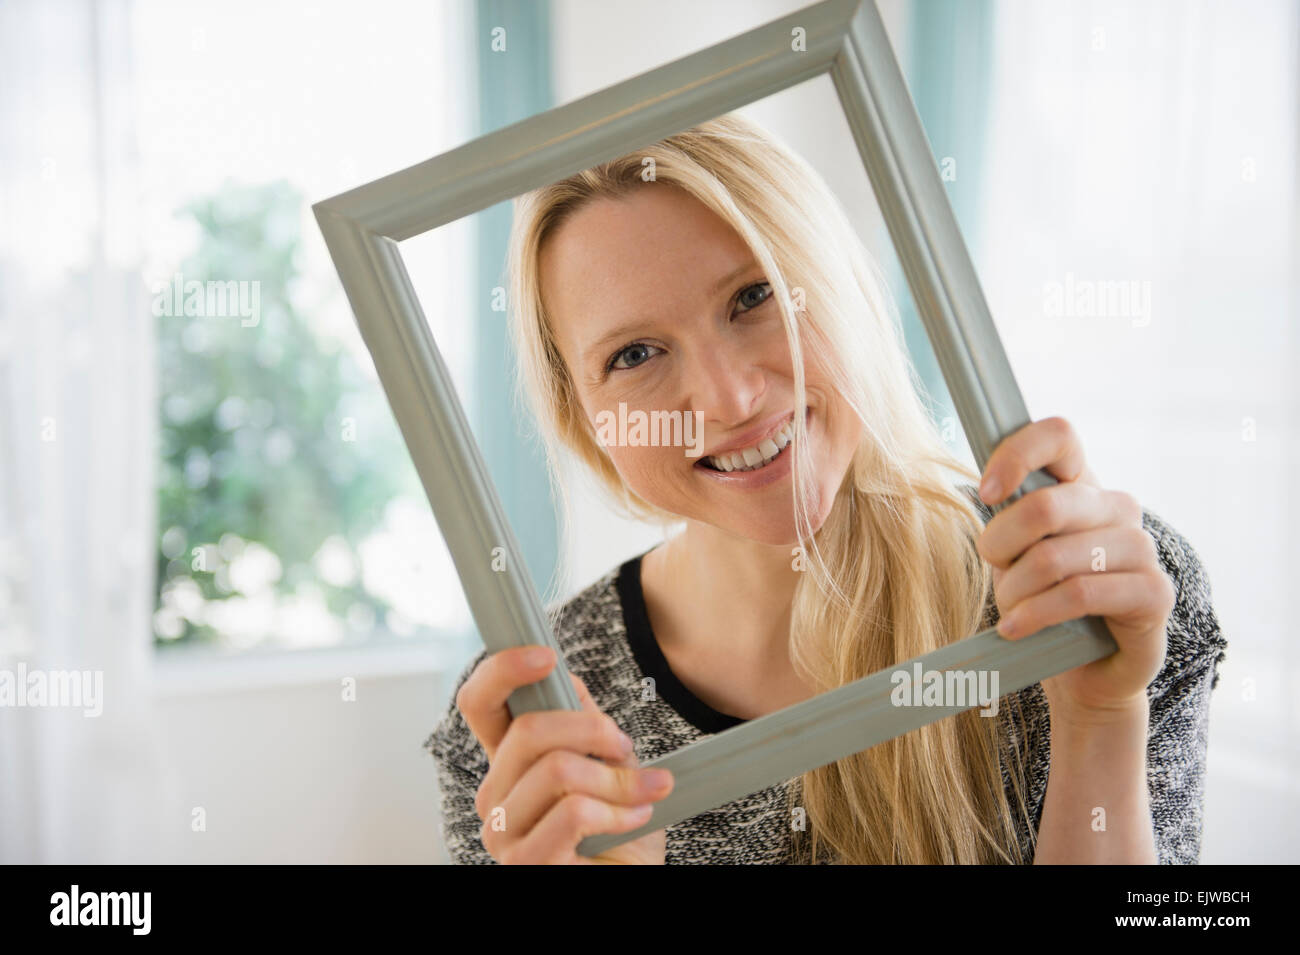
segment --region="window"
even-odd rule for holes
[[[474,44],[468,39],[468,4],[387,3],[383,16],[357,18],[334,8],[225,3],[176,4],[146,0],[135,5],[134,33],[146,265],[144,275],[155,323],[158,361],[158,524],[155,646],[237,651],[332,646],[464,636],[471,623],[459,583],[309,209],[312,203],[471,139]],[[429,253],[412,258],[413,282],[454,287],[473,264],[462,237],[446,229]],[[357,75],[369,72],[402,89],[400,116],[375,109],[372,91],[358,88]],[[470,354],[464,349],[444,356],[461,371]],[[411,112],[422,112],[428,122],[409,124]]]

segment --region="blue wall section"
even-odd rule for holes
[[[980,231],[978,194],[981,187],[992,63],[994,0],[914,0],[908,7],[910,22],[908,51],[898,51],[913,100],[942,174],[946,156],[955,160],[955,179],[945,179],[945,187],[968,250],[978,266]],[[957,416],[927,335],[898,264],[892,262],[891,275],[908,349],[933,403],[937,420]],[[963,448],[966,442],[957,423],[954,447]]]
[[[511,202],[505,201],[478,214],[477,296],[473,403],[467,409],[491,475],[538,592],[545,598],[558,559],[558,530],[543,449],[523,408],[514,407],[515,360],[509,340],[506,312],[492,310],[493,289],[505,285],[505,257],[511,218]],[[522,3],[505,0],[475,0],[475,39],[478,60],[479,136],[552,108],[550,4],[545,0]],[[493,29],[505,28],[505,51],[493,51]]]

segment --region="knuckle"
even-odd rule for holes
[[[557,795],[575,791],[581,781],[581,767],[577,760],[569,758],[572,754],[564,750],[551,750],[541,758],[543,774],[556,788]]]
[[[1061,508],[1055,495],[1046,492],[1053,489],[1049,487],[1038,490],[1025,498],[1034,502],[1031,514],[1033,522],[1038,530],[1045,533],[1055,529],[1061,515]]]
[[[1069,421],[1063,416],[1051,416],[1042,422],[1052,435],[1059,437],[1068,441],[1073,435],[1074,431],[1073,427]]]
[[[1178,595],[1177,588],[1173,580],[1167,573],[1161,571],[1156,575],[1159,579],[1158,585],[1162,591],[1164,596],[1164,602],[1168,611],[1172,611],[1176,605]]]
[[[1160,558],[1158,546],[1152,535],[1142,528],[1133,528],[1138,552],[1146,564],[1160,567]]]
[[[1038,572],[1056,584],[1066,576],[1065,559],[1060,547],[1046,541],[1039,544],[1035,549],[1035,560]]]
[[[578,832],[586,831],[599,820],[600,815],[598,802],[590,797],[579,794],[567,794],[557,804],[556,809],[560,814],[567,828]]]
[[[470,681],[466,680],[457,691],[455,698],[455,703],[458,709],[463,712],[467,710],[467,705],[471,703],[473,698],[473,689]]]
[[[1006,593],[1001,581],[994,584],[993,590],[995,603],[998,609],[999,615],[1004,616],[1010,608],[1006,599]]]
[[[516,736],[529,739],[534,738],[545,723],[546,713],[549,711],[533,710],[512,719],[507,731],[514,731]]]
[[[1067,597],[1072,604],[1082,606],[1088,603],[1093,591],[1093,586],[1090,578],[1080,575],[1070,578],[1065,584]]]
[[[1142,506],[1134,495],[1126,491],[1119,490],[1111,492],[1115,495],[1117,507],[1122,517],[1126,522],[1140,525],[1142,517]]]
[[[641,782],[642,774],[639,769],[617,768],[615,772],[616,787],[620,798],[630,801],[638,797],[641,791]]]
[[[993,524],[989,524],[976,540],[976,546],[977,552],[982,559],[994,567],[1005,569],[1003,565],[1003,557],[997,546],[997,531],[990,533],[989,528]],[[993,521],[999,521],[1000,515],[994,517]]]

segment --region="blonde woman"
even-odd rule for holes
[[[455,863],[1141,863],[1198,861],[1210,691],[1226,644],[1210,603],[1210,587],[1192,546],[1128,494],[1100,486],[1074,430],[1060,417],[1033,422],[1001,442],[980,476],[948,452],[922,402],[885,284],[832,194],[810,166],[760,126],[731,114],[517,199],[509,255],[510,314],[522,390],[546,442],[554,476],[567,450],[630,517],[686,529],[547,609],[585,710],[510,715],[505,702],[514,689],[542,678],[556,662],[547,650],[482,651],[458,678],[453,701],[426,745],[438,761],[445,842]],[[1011,640],[1087,613],[1104,617],[1120,651],[1003,698],[993,719],[972,709],[587,859],[574,851],[585,836],[635,830],[673,784],[638,764],[1002,622]],[[698,457],[675,445],[609,442],[599,422],[629,411],[692,413],[702,426]],[[1040,467],[1059,479],[992,516],[990,509]]]

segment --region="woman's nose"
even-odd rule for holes
[[[766,389],[765,373],[760,363],[740,345],[709,342],[699,346],[689,374],[688,395],[692,409],[700,414],[704,421],[714,421],[734,424],[746,421],[761,409],[761,401]]]

